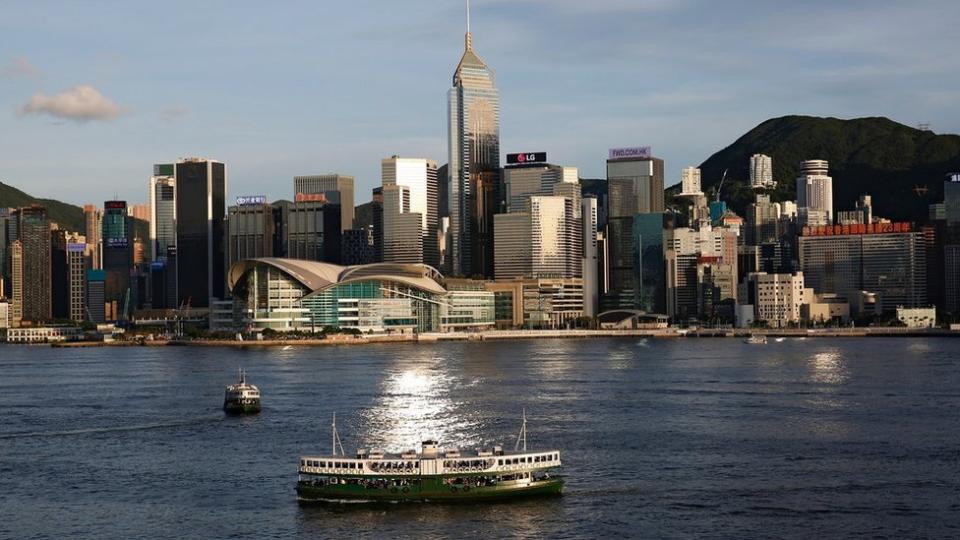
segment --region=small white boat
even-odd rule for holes
[[[779,343],[785,341],[786,338],[784,337],[777,337],[776,339],[775,337],[775,342]]]
[[[762,335],[752,335],[745,340],[744,339],[744,343],[751,344],[767,344],[767,340],[766,336]]]

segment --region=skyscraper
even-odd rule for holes
[[[800,209],[807,208],[807,216],[825,215],[826,224],[833,224],[833,204],[832,179],[828,174],[828,162],[824,160],[808,160],[801,162],[801,173],[797,180],[797,204]],[[824,218],[808,219],[811,224],[815,221],[819,223]]]
[[[583,293],[584,315],[590,317],[597,316],[599,305],[600,281],[599,272],[598,229],[598,199],[590,196],[581,198],[581,213],[583,238],[582,242],[583,254]]]
[[[468,4],[464,52],[453,76],[453,85],[448,92],[448,125],[450,246],[451,270],[454,275],[470,276],[476,274],[493,275],[493,216],[496,212],[500,162],[499,135],[499,93],[495,85],[495,73],[474,51],[470,29]]]
[[[209,307],[211,299],[222,299],[225,295],[226,270],[225,265],[225,196],[227,180],[224,163],[202,158],[186,158],[178,161],[175,166],[176,190],[176,281],[178,305],[188,301],[192,307],[203,308]]]
[[[155,164],[154,173],[149,182],[150,208],[149,230],[150,242],[149,248],[151,260],[165,259],[167,254],[167,248],[176,244],[176,214],[175,189],[176,185],[174,164]]]
[[[24,291],[23,260],[23,248],[20,240],[14,240],[9,246],[11,289],[9,317],[10,327],[19,327],[23,316]]]
[[[437,163],[431,160],[416,158],[403,158],[394,156],[381,160],[381,176],[384,196],[385,198],[394,185],[407,188],[409,197],[408,208],[404,212],[419,214],[420,220],[419,230],[421,238],[422,254],[421,260],[413,261],[437,267],[439,262],[437,189]],[[384,229],[384,242],[396,243],[396,234],[416,234],[411,231],[404,232]],[[398,209],[400,207],[394,206],[390,210]],[[385,204],[384,211],[388,209]]]
[[[87,267],[86,244],[80,243],[66,243],[67,279],[68,317],[75,322],[83,322],[86,318],[86,281]]]
[[[103,246],[102,251],[103,263],[102,267],[105,272],[105,280],[104,301],[111,314],[110,320],[124,320],[129,313],[132,292],[130,279],[133,262],[133,252],[131,222],[125,201],[105,201],[104,206],[102,228]]]
[[[635,265],[640,251],[646,251],[647,242],[652,242],[651,246],[662,242],[648,225],[663,224],[664,198],[664,161],[651,156],[648,147],[630,149],[612,149],[607,160],[607,175],[609,208],[607,234],[609,289],[604,302],[604,309],[625,308],[638,309],[636,303],[642,295],[636,280],[638,273]],[[639,214],[657,214],[644,227],[644,245],[636,245],[634,230],[634,219]],[[644,280],[652,277],[653,266],[647,266],[650,270]],[[663,304],[651,298],[651,307]],[[662,282],[662,270],[658,277]],[[646,287],[653,286],[649,281]]]
[[[102,268],[102,241],[101,230],[102,212],[92,205],[84,205],[85,225],[85,234],[87,246],[87,251],[93,269],[98,269]]]
[[[339,200],[341,207],[341,231],[353,228],[355,199],[354,198],[354,176],[332,173],[322,175],[294,176],[294,186],[295,194],[314,195],[335,191],[339,192]]]
[[[22,284],[21,293],[22,319],[35,322],[50,320],[52,315],[51,240],[50,224],[45,207],[35,205],[17,210],[19,241],[22,247],[21,256],[20,280]],[[17,276],[14,269],[14,285],[16,286]],[[15,293],[14,301],[18,300]]]

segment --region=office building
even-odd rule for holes
[[[423,257],[422,214],[410,212],[410,189],[405,186],[395,184],[382,186],[383,205],[382,209],[383,237],[383,262],[416,264],[423,262]]]
[[[374,248],[374,262],[383,262],[383,198],[382,187],[374,187],[372,191],[371,207]]]
[[[52,288],[51,231],[46,209],[41,206],[34,205],[14,211],[18,221],[18,238],[22,248],[20,262],[22,320],[34,322],[46,321],[52,319]],[[15,303],[18,298],[14,295]]]
[[[165,258],[169,247],[176,245],[176,193],[175,166],[171,164],[155,164],[154,173],[149,182],[149,193],[150,197],[149,208],[149,256],[153,261]]]
[[[278,217],[278,244],[275,253],[285,258],[340,263],[341,243],[342,207],[338,200],[339,192],[329,191],[323,194],[303,195],[295,202],[280,201],[274,204]]]
[[[804,208],[808,209],[805,224],[813,226],[822,224],[828,225],[833,223],[833,202],[832,179],[828,174],[828,162],[824,160],[807,160],[800,163],[801,171],[796,183],[797,187],[797,204],[802,213]]]
[[[780,221],[779,207],[776,203],[771,203],[769,195],[758,194],[755,198],[755,202],[750,205],[747,215],[747,226],[745,232],[745,245],[757,245],[769,242],[775,242],[779,237],[778,225]]]
[[[701,172],[699,168],[693,167],[684,167],[681,172],[681,196],[694,196],[703,195],[701,188]]]
[[[453,85],[448,92],[448,151],[449,181],[450,254],[452,274],[460,276],[493,275],[493,216],[497,210],[500,161],[499,134],[499,93],[495,85],[495,72],[474,52],[468,11],[464,52],[453,76]]]
[[[125,201],[105,201],[104,206],[102,228],[103,245],[102,250],[103,264],[102,268],[106,274],[105,289],[105,304],[111,313],[117,315],[108,320],[125,320],[132,308],[131,299],[131,271],[133,264],[133,253],[131,224]]]
[[[351,176],[334,173],[320,175],[298,176],[294,177],[294,185],[295,195],[313,195],[326,194],[330,192],[335,192],[339,194],[337,199],[341,207],[341,222],[340,227],[341,231],[353,228],[355,205],[354,186],[355,178]],[[332,196],[326,197],[332,201]]]
[[[583,238],[582,243],[583,252],[582,263],[583,291],[583,316],[594,317],[599,313],[600,287],[600,280],[599,267],[600,261],[598,239],[598,199],[594,197],[583,197],[581,201],[581,213]]]
[[[88,260],[85,243],[67,243],[65,247],[67,263],[67,280],[68,318],[73,321],[79,323],[86,320],[86,281],[88,265]]]
[[[225,217],[226,213],[225,198],[227,183],[225,164],[202,158],[186,158],[178,161],[175,165],[176,191],[176,283],[178,304],[187,304],[196,308],[208,308],[212,298],[223,299],[226,293],[225,280]]]
[[[228,207],[227,228],[227,244],[228,260],[231,265],[240,260],[275,256],[276,235],[277,231],[275,211],[274,207],[266,202],[266,197],[238,197],[236,205]]]
[[[4,330],[8,329],[12,327],[11,312],[11,304],[6,298],[0,297],[0,330]]]
[[[583,234],[579,200],[561,196],[528,196],[526,211],[495,215],[496,279],[535,278],[546,277],[581,278],[583,269],[582,246]]]
[[[51,303],[52,319],[61,320],[69,318],[68,270],[67,251],[67,235],[65,230],[53,228],[50,232],[51,238]]]
[[[23,243],[19,240],[14,240],[9,246],[11,290],[9,314],[10,327],[19,327],[23,319],[24,297],[24,275],[23,252]]]
[[[923,307],[927,306],[926,289],[926,265],[924,234],[914,231],[910,223],[878,223],[866,225],[805,227],[799,240],[800,269],[804,275],[808,286],[821,293],[834,293],[852,302],[863,291],[876,294],[879,311],[892,312],[897,306],[912,307]]]
[[[549,196],[554,195],[559,195],[558,188],[561,184],[573,187],[579,192],[578,168],[574,167],[566,167],[545,163],[530,163],[505,166],[502,172],[502,212],[523,212],[527,207],[527,200],[530,196],[539,195]]]
[[[761,154],[754,154],[750,159],[750,184],[752,188],[757,189],[770,188],[775,187],[776,183],[773,179],[772,158],[769,156]]]
[[[102,269],[102,237],[101,233],[102,217],[102,212],[93,205],[84,205],[85,227],[85,234],[87,246],[87,253],[90,259],[92,269]]]
[[[106,302],[105,298],[106,278],[106,272],[103,270],[92,269],[87,271],[86,296],[86,314],[88,322],[99,324],[106,322]]]
[[[636,303],[642,294],[636,279],[635,263],[638,259],[637,252],[641,249],[649,254],[647,248],[635,245],[634,219],[640,214],[652,214],[658,217],[648,218],[654,222],[664,220],[663,161],[650,156],[646,147],[629,152],[619,149],[611,150],[607,165],[608,198],[609,202],[606,236],[609,278],[609,288],[604,301],[604,310],[617,308],[642,309]],[[644,226],[644,238],[656,244],[656,236],[649,227]],[[647,302],[648,307],[658,305],[657,301]],[[652,270],[653,262],[649,260],[647,268]],[[654,277],[648,272],[647,277]]]
[[[384,262],[424,263],[434,267],[439,267],[437,185],[437,166],[434,161],[418,158],[403,158],[395,156],[381,160],[384,231]],[[416,229],[411,229],[415,224],[412,217],[399,214],[416,214],[420,221]],[[413,237],[419,235],[419,240]]]

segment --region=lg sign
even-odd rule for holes
[[[539,163],[547,162],[547,157],[545,152],[535,152],[531,153],[525,153],[507,154],[507,164],[518,164]]]

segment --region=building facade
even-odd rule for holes
[[[800,209],[806,208],[809,216],[825,216],[824,218],[815,220],[808,219],[806,223],[810,225],[828,225],[833,223],[833,202],[832,179],[828,174],[828,162],[824,160],[807,160],[800,163],[801,172],[797,180],[797,204]]]
[[[461,276],[493,275],[493,216],[497,210],[500,165],[499,128],[500,98],[495,83],[495,73],[474,51],[469,24],[465,37],[465,50],[453,76],[453,84],[448,93],[448,146],[450,242],[450,268],[453,274]]]
[[[155,164],[154,169],[154,175],[149,179],[150,211],[149,234],[150,240],[149,253],[152,261],[166,258],[169,247],[176,245],[176,190],[175,169],[173,164]]]
[[[231,267],[228,281],[234,297],[236,323],[240,327],[259,329],[319,331],[327,327],[355,329],[362,332],[391,333],[436,332],[444,328],[443,319],[447,320],[446,328],[481,327],[493,325],[493,297],[460,290],[451,297],[442,283],[444,278],[431,267],[420,264],[396,264],[386,263],[349,267],[320,262],[265,258],[238,262]]]
[[[275,208],[266,202],[264,197],[239,197],[236,205],[228,207],[227,228],[227,244],[228,260],[230,265],[240,260],[274,256],[277,239],[277,232]]]
[[[125,201],[105,201],[101,231],[103,239],[102,246],[103,269],[106,275],[105,290],[105,303],[111,315],[109,320],[125,320],[131,308],[131,272],[133,265],[133,252],[131,224]]]
[[[750,160],[750,183],[752,188],[757,189],[774,187],[775,183],[773,179],[772,157],[762,154],[754,154]]]
[[[514,212],[495,215],[496,260],[495,273],[496,279],[535,278],[544,277],[581,278],[583,270],[583,254],[582,250],[583,234],[580,202],[570,197],[556,196],[532,196],[527,198],[527,210],[523,212]]]
[[[187,304],[196,308],[208,308],[212,298],[223,299],[226,292],[225,281],[226,270],[225,227],[226,206],[225,199],[227,184],[226,169],[223,163],[202,158],[185,158],[175,163],[176,193],[176,283],[178,304]]]
[[[341,206],[340,231],[353,228],[355,202],[354,189],[355,177],[341,174],[332,173],[322,175],[294,176],[294,188],[295,194],[310,195],[326,194],[332,192],[339,193],[338,200]]]
[[[52,318],[52,254],[50,222],[45,207],[35,206],[20,208],[15,213],[18,220],[18,237],[21,249],[20,268],[21,295],[20,300],[22,320],[34,322],[46,321]],[[15,293],[14,302],[18,301]]]
[[[805,227],[799,240],[800,267],[808,285],[821,293],[835,293],[851,302],[864,291],[876,294],[879,310],[890,313],[898,306],[911,307],[923,307],[927,306],[926,289],[926,252],[922,233],[914,231],[909,223],[881,223],[866,225]]]
[[[636,281],[637,273],[635,265],[638,251],[648,251],[645,247],[635,245],[634,222],[638,215],[651,214],[660,218],[641,218],[653,221],[660,220],[662,226],[664,213],[664,190],[663,161],[654,157],[620,158],[607,159],[607,175],[609,208],[606,235],[609,277],[609,289],[604,300],[604,310],[620,308],[635,309],[640,308],[636,303],[640,297],[639,286]],[[655,235],[648,231],[644,238],[656,244]]]
[[[399,209],[403,213],[417,213],[420,219],[419,232],[421,237],[422,255],[419,260],[403,262],[421,262],[436,268],[439,264],[438,233],[439,229],[437,165],[435,161],[419,158],[404,158],[395,156],[381,160],[381,177],[383,189],[389,191],[396,185],[407,189],[407,205]],[[397,236],[412,233],[402,230],[385,230],[384,242],[396,243],[401,239]],[[390,210],[396,210],[398,206],[390,205]],[[392,261],[396,259],[384,259],[384,261]]]

